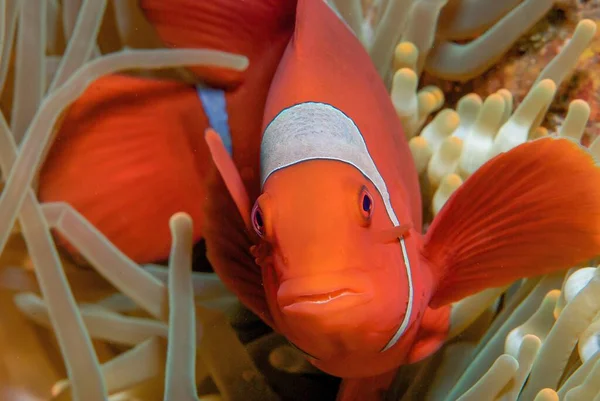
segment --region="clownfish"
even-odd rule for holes
[[[386,387],[398,366],[417,362],[437,351],[448,338],[452,303],[487,288],[504,286],[518,279],[565,269],[600,254],[600,169],[591,155],[571,139],[547,137],[528,142],[491,159],[463,183],[423,233],[419,180],[405,135],[385,87],[364,48],[346,24],[321,0],[242,2],[237,0],[164,2],[156,0],[141,0],[140,6],[165,42],[178,47],[208,47],[245,54],[250,59],[249,69],[240,76],[196,70],[197,75],[209,74],[215,85],[223,87],[228,127],[212,125],[206,106],[200,113],[204,122],[195,126],[194,141],[205,131],[206,144],[194,147],[194,158],[213,162],[197,172],[202,181],[188,184],[199,189],[188,195],[182,186],[168,195],[196,211],[200,221],[196,237],[205,239],[208,259],[217,274],[248,308],[307,355],[311,363],[325,372],[345,379],[339,399],[368,400]],[[51,175],[42,175],[39,190],[50,198],[75,202],[81,196],[55,190]],[[137,218],[158,226],[163,223],[149,193],[158,189],[153,187],[136,196],[150,203]],[[148,259],[148,253],[138,252],[133,239],[119,241],[120,230],[106,228],[112,241],[136,254],[136,260]],[[152,233],[155,243],[170,243],[165,223],[164,238]],[[161,167],[168,172],[175,169],[176,157]],[[109,177],[96,185],[123,185]],[[80,211],[86,216],[86,202],[81,202]]]
[[[439,349],[449,336],[452,303],[487,288],[506,286],[517,279],[565,269],[600,254],[600,168],[590,153],[568,138],[548,137],[525,143],[488,161],[455,192],[423,235],[419,183],[403,130],[385,88],[367,54],[351,31],[322,0],[299,0],[294,33],[279,64],[267,98],[260,149],[260,192],[244,224],[254,232],[253,263],[243,248],[235,245],[243,230],[232,216],[215,218],[219,225],[213,226],[208,216],[223,214],[232,205],[219,195],[207,203],[207,248],[212,265],[243,301],[305,354],[318,369],[347,380],[345,399],[366,399],[352,383],[386,387],[398,366],[418,362]],[[239,178],[215,131],[208,131],[207,139],[226,186],[243,214],[250,209]]]

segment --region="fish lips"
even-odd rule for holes
[[[343,311],[370,302],[373,297],[372,285],[369,276],[363,272],[351,272],[346,271],[335,274],[327,274],[288,279],[282,282],[277,293],[277,300],[280,310],[286,314],[303,315],[307,316],[329,314]]]

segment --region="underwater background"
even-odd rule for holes
[[[75,400],[335,400],[339,380],[319,372],[307,362],[302,354],[239,304],[205,262],[203,244],[192,244],[192,221],[187,214],[175,214],[170,225],[173,241],[169,262],[140,266],[127,257],[70,204],[37,202],[37,174],[68,109],[96,79],[116,72],[196,84],[200,82],[187,67],[210,64],[245,69],[243,57],[198,49],[168,49],[135,0],[0,0],[0,78],[2,118],[0,122],[0,165],[4,190],[0,207],[0,401]],[[402,122],[420,178],[426,224],[436,215],[454,191],[487,160],[490,149],[502,140],[515,144],[549,135],[569,136],[587,146],[595,157],[600,159],[599,121],[600,71],[597,23],[600,18],[600,0],[328,0],[328,4],[347,22],[366,49],[390,92],[390,98]],[[600,400],[600,279],[595,260],[581,266],[566,266],[562,273],[522,280],[508,287],[487,290],[459,302],[452,311],[462,324],[453,328],[451,341],[438,352],[420,363],[400,368],[385,400]],[[64,252],[65,239],[77,253]]]

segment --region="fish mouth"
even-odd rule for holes
[[[322,294],[302,295],[298,296],[293,304],[298,303],[306,302],[315,303],[326,303],[340,297],[353,294],[356,295],[357,293],[351,290],[347,289],[340,289],[334,291]]]
[[[367,288],[362,288],[353,283],[355,285],[347,285],[326,288],[322,285],[309,285],[313,283],[303,283],[301,279],[297,279],[284,281],[277,292],[277,299],[281,310],[287,313],[302,314],[310,315],[320,313],[340,311],[366,303],[372,299]],[[331,281],[339,283],[341,280]]]

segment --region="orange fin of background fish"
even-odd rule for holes
[[[243,220],[247,229],[250,231],[251,227],[250,220],[250,201],[243,182],[238,170],[223,143],[220,137],[212,128],[206,129],[205,138],[208,146],[214,163],[219,172],[223,178],[228,191],[232,197]]]
[[[251,64],[262,51],[272,46],[273,37],[282,32],[287,32],[293,26],[296,0],[140,0],[140,7],[149,21],[155,28],[162,41],[169,47],[180,48],[205,48],[241,54],[249,57]],[[228,87],[238,84],[243,80],[244,72],[205,67],[191,67],[189,68],[211,86],[224,86]]]
[[[438,350],[447,340],[450,326],[450,306],[436,308],[438,309],[427,308],[424,313],[415,341],[412,346],[407,357],[407,363],[416,363],[426,358]]]
[[[523,144],[490,160],[466,181],[453,195],[434,220],[424,240],[423,255],[424,261],[431,269],[437,284],[430,306],[435,307],[456,301],[486,288],[504,286],[517,279],[566,269],[600,254],[600,170],[591,155],[578,144],[566,138],[547,137]]]
[[[169,220],[172,214],[182,211],[189,213],[194,221],[194,240],[201,238],[202,222],[202,202],[205,196],[203,178],[209,166],[209,151],[201,135],[208,124],[194,87],[172,82],[113,75],[96,80],[69,109],[40,173],[39,196],[42,202],[65,201],[72,205],[128,256],[139,263],[163,260],[168,257],[171,243]]]

